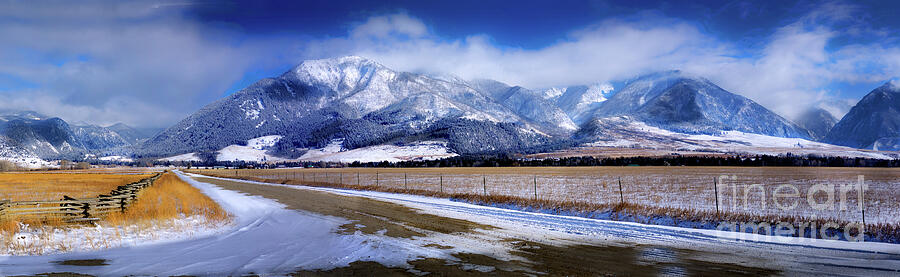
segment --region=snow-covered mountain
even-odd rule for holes
[[[544,95],[548,96],[555,101],[557,106],[565,112],[574,123],[580,125],[591,119],[596,110],[600,108],[601,104],[607,100],[614,90],[613,86],[606,84],[596,84],[587,86],[574,86],[563,88],[553,88],[546,90]]]
[[[122,123],[118,123],[109,126],[105,128],[114,132],[130,145],[138,144],[148,139],[157,133],[158,131],[147,129],[138,129],[128,125]]]
[[[435,77],[412,73],[395,71],[368,59],[353,56],[338,58],[306,61],[278,77],[264,79],[240,91],[207,106],[146,142],[141,149],[140,155],[157,156],[169,156],[199,151],[216,151],[230,145],[240,145],[251,139],[278,134],[282,137],[274,147],[279,154],[298,157],[307,149],[324,147],[333,139],[344,139],[344,147],[350,149],[386,143],[400,143],[424,140],[446,140],[449,148],[458,153],[477,153],[505,151],[540,145],[553,139],[551,134],[560,128],[546,123],[543,117],[522,116],[509,107],[519,107],[511,100],[505,105],[492,98],[499,96],[480,91],[472,84],[457,78]]]
[[[51,117],[31,111],[2,111],[0,115],[0,158],[12,160],[24,166],[33,166],[36,159],[78,159],[89,153],[98,153],[102,150],[129,146],[133,144],[132,140],[126,138],[115,129],[82,123],[76,124],[70,124],[59,118]],[[131,128],[121,123],[117,128],[124,130]]]
[[[499,81],[481,79],[470,82],[475,88],[491,97],[495,101],[508,108],[519,115],[530,121],[549,127],[557,127],[564,132],[577,130],[577,126],[567,114],[550,99],[547,99],[543,93],[518,86],[510,86]]]
[[[824,140],[829,143],[859,148],[895,151],[900,150],[900,87],[894,82],[889,82],[871,91],[861,100],[833,127]]]
[[[804,128],[809,131],[812,138],[817,141],[823,139],[837,122],[837,119],[829,112],[822,108],[813,106],[809,108],[797,117],[794,121],[797,125]]]
[[[677,71],[667,71],[641,77],[629,83],[608,100],[603,102],[593,115],[597,118],[628,116],[634,120],[644,122],[652,126],[676,132],[692,134],[718,134],[724,131],[736,131],[780,137],[799,138],[810,138],[809,132],[751,100],[724,90],[706,79]]]

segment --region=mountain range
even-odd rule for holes
[[[688,137],[695,142],[704,135],[720,136],[750,134],[795,140],[781,140],[782,144],[826,145],[812,141],[820,141],[857,148],[896,150],[900,141],[900,105],[897,87],[889,83],[873,91],[838,122],[832,113],[814,106],[792,122],[749,99],[725,90],[705,78],[678,71],[665,71],[633,78],[617,90],[608,84],[532,89],[491,80],[466,80],[452,76],[438,76],[396,71],[363,57],[349,56],[337,58],[305,61],[277,77],[266,78],[204,107],[181,121],[151,137],[144,132],[122,124],[103,127],[89,124],[72,124],[31,112],[3,113],[0,125],[0,151],[23,153],[45,158],[103,152],[144,157],[186,157],[193,161],[207,153],[219,153],[227,149],[241,149],[266,152],[260,156],[276,159],[293,159],[376,146],[446,147],[448,152],[462,155],[544,151],[614,139],[619,140],[653,128],[657,135],[639,136],[644,140],[663,139],[659,130],[683,134],[678,136],[666,133],[664,140],[678,141],[682,146]]]
[[[151,136],[124,124],[116,124],[108,127],[86,124],[70,124],[60,118],[47,116],[42,114],[30,111],[0,111],[0,152],[4,158],[25,160],[34,159],[84,159],[84,155],[90,153],[97,153],[101,150],[112,150],[118,148],[130,147],[140,143]]]

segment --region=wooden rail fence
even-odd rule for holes
[[[0,200],[0,220],[5,220],[6,217],[42,217],[46,218],[57,217],[70,222],[93,221],[99,220],[101,216],[114,212],[125,211],[126,207],[137,199],[138,193],[143,189],[153,184],[164,173],[158,173],[153,176],[136,182],[120,186],[108,193],[100,195],[96,198],[82,199],[77,199],[66,196],[61,200],[55,201],[16,201]]]

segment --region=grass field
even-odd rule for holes
[[[172,173],[166,173],[150,186],[140,191],[137,200],[123,212],[112,212],[95,224],[104,228],[82,228],[82,224],[64,221],[60,218],[31,216],[23,217],[8,214],[0,218],[0,254],[38,254],[113,247],[122,245],[126,242],[152,238],[160,233],[190,232],[199,227],[217,226],[226,223],[230,216],[214,201],[197,189],[181,180]],[[107,193],[119,186],[152,176],[148,174],[132,174],[52,173],[2,174],[0,180],[6,181],[0,187],[0,199],[9,199],[13,201],[30,201],[59,200],[64,195],[76,198],[91,198]]]
[[[0,175],[0,200],[21,201],[61,200],[64,195],[75,198],[90,198],[110,192],[118,186],[137,181],[152,176],[148,173],[142,174],[95,174],[73,173],[6,173]]]
[[[814,184],[832,184],[838,189],[845,184],[855,184],[859,175],[863,175],[868,188],[864,195],[865,222],[870,225],[900,225],[900,189],[900,169],[870,168],[776,167],[517,167],[513,168],[369,168],[238,170],[200,170],[195,172],[217,175],[302,184],[347,187],[454,197],[479,202],[536,206],[541,209],[556,210],[568,209],[588,212],[593,210],[624,209],[646,215],[671,215],[696,219],[712,218],[741,220],[758,219],[770,221],[781,220],[833,220],[841,222],[863,222],[855,191],[847,193],[846,210],[840,210],[838,192],[830,209],[818,210],[807,204],[807,193]],[[798,206],[785,211],[775,205],[772,198],[778,186],[783,184],[792,185],[798,189],[799,197],[779,201],[784,206],[789,206],[790,201],[797,200]],[[737,177],[718,187],[719,214],[716,213],[716,179],[723,175]],[[828,194],[820,192],[812,195],[816,202],[825,203]],[[742,200],[748,188],[747,201]]]

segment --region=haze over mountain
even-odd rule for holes
[[[858,102],[830,131],[825,138],[824,142],[852,147],[893,151],[900,150],[900,88],[893,82],[889,82],[873,90]]]
[[[794,121],[797,125],[804,128],[809,131],[812,138],[818,141],[823,139],[837,122],[838,120],[831,113],[820,107],[811,107],[797,117]]]

